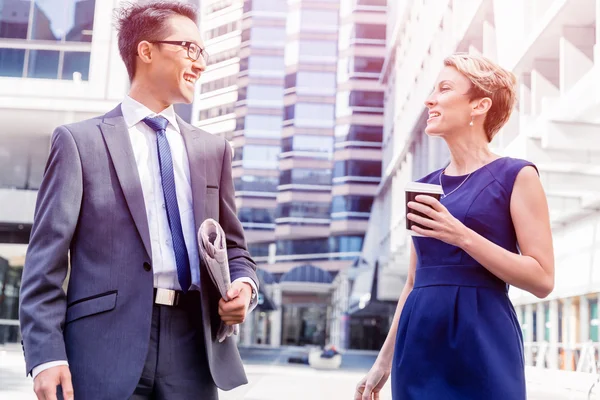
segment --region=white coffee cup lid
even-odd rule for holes
[[[421,192],[437,194],[443,194],[442,186],[435,184],[430,184],[418,182],[409,182],[405,187],[405,191]]]

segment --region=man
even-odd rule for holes
[[[207,55],[196,24],[196,10],[189,5],[164,1],[122,8],[118,16],[118,44],[131,81],[130,93],[116,109],[101,117],[57,128],[53,135],[49,159],[38,196],[34,223],[22,279],[20,317],[27,371],[33,375],[37,399],[75,398],[87,400],[106,399],[217,399],[217,387],[228,390],[247,382],[237,349],[231,337],[219,344],[215,336],[221,322],[239,324],[256,304],[256,267],[247,251],[241,225],[236,215],[231,167],[232,150],[224,139],[202,132],[175,116],[172,104],[192,102],[194,86],[206,66]],[[196,231],[207,217],[219,221],[226,234],[232,286],[228,302],[223,301],[199,258]],[[67,295],[61,288],[66,277],[69,250],[71,267]]]

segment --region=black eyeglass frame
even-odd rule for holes
[[[168,44],[181,46],[186,48],[188,53],[188,57],[194,61],[197,61],[201,55],[207,65],[208,63],[209,55],[205,48],[200,47],[197,43],[189,41],[153,41],[149,43],[162,44]],[[192,46],[197,46],[198,50],[195,55],[192,55],[192,49],[191,51]]]

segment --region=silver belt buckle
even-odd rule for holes
[[[174,290],[159,288],[157,288],[156,291],[155,303],[161,305],[173,306],[175,302],[176,291]]]

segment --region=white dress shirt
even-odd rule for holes
[[[140,180],[146,211],[150,237],[155,288],[181,290],[178,279],[175,255],[172,243],[172,238],[167,216],[161,180],[156,134],[143,120],[147,117],[158,116],[145,106],[127,95],[120,106],[126,123]],[[188,254],[190,265],[199,265],[199,256],[193,208],[189,163],[185,145],[176,117],[174,107],[170,106],[158,114],[168,120],[166,135],[172,156],[177,200],[185,243]],[[34,379],[43,370],[59,365],[68,365],[67,361],[60,360],[41,364],[33,368],[32,375]],[[257,290],[255,282],[250,278],[240,278],[235,280],[249,283],[256,294]],[[248,311],[252,311],[256,304],[254,301]]]

